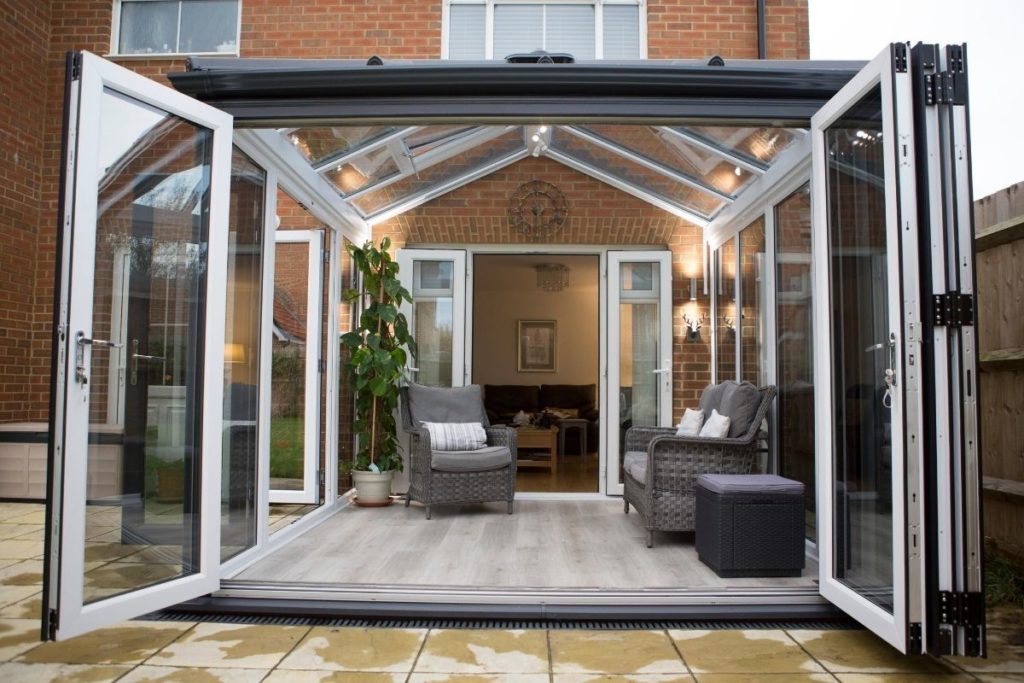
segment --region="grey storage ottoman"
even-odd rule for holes
[[[714,570],[721,577],[769,577],[800,576],[805,565],[804,514],[804,488],[803,483],[773,475],[708,475],[699,475],[696,486],[696,531],[695,544],[699,559]]]

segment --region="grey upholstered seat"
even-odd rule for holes
[[[413,499],[425,504],[427,520],[431,515],[431,506],[435,504],[507,501],[509,515],[513,512],[517,454],[515,430],[504,426],[490,427],[478,385],[454,388],[437,388],[413,384],[401,390],[402,426],[410,438],[409,461],[409,487],[406,499],[406,507]],[[422,426],[423,422],[457,423],[478,422],[483,425],[487,436],[487,446],[475,451],[441,451],[432,449],[429,431]]]
[[[647,530],[647,546],[653,546],[655,531],[693,531],[695,527],[696,479],[703,474],[746,474],[750,472],[756,455],[761,427],[776,391],[772,385],[758,389],[749,383],[727,382],[707,387],[701,395],[700,406],[708,417],[713,409],[730,417],[729,435],[723,438],[681,437],[675,435],[676,427],[632,427],[626,433],[623,465],[624,495],[624,508],[627,514],[631,505],[638,511]]]
[[[480,472],[503,468],[509,466],[511,459],[511,454],[508,446],[489,446],[473,451],[433,451],[431,463],[433,470],[448,472]]]

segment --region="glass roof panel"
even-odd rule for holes
[[[351,159],[347,162],[323,172],[326,179],[334,185],[342,195],[348,195],[399,173],[399,169],[390,151],[387,147],[372,150],[366,154]]]
[[[467,175],[490,163],[524,149],[522,128],[516,127],[493,138],[456,153],[440,162],[416,169],[416,173],[354,197],[349,200],[364,216],[375,214],[393,205],[420,194],[426,193],[460,176]],[[458,144],[455,137],[450,130],[445,137],[446,141]],[[436,144],[436,142],[427,142],[423,144]],[[415,166],[416,154],[412,159]]]
[[[461,137],[467,135],[480,128],[480,126],[454,125],[424,126],[403,139],[409,151],[414,157],[430,151]]]
[[[311,164],[316,164],[329,157],[339,155],[363,145],[396,129],[390,126],[333,126],[331,127],[319,127],[301,128],[291,132],[288,137],[296,147]]]
[[[702,126],[683,127],[682,130],[695,134],[726,149],[737,153],[749,159],[764,165],[770,165],[780,152],[802,137],[803,129],[796,129],[765,127]]]
[[[689,211],[705,216],[711,216],[725,204],[725,200],[715,195],[676,181],[656,171],[650,169],[556,127],[552,132],[552,147],[604,173],[615,177],[645,192],[655,195]]]
[[[622,125],[590,125],[581,128],[629,150],[659,164],[695,179],[721,192],[734,196],[755,178],[756,174],[704,149],[688,143],[683,139],[650,126]]]

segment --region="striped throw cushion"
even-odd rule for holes
[[[480,449],[486,445],[486,433],[481,423],[444,423],[422,422],[423,427],[427,429],[430,437],[432,451],[468,451]]]

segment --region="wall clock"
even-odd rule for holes
[[[512,228],[533,239],[550,236],[562,228],[568,216],[568,203],[562,192],[553,184],[543,181],[531,181],[522,185],[512,194],[508,210],[509,221]]]

